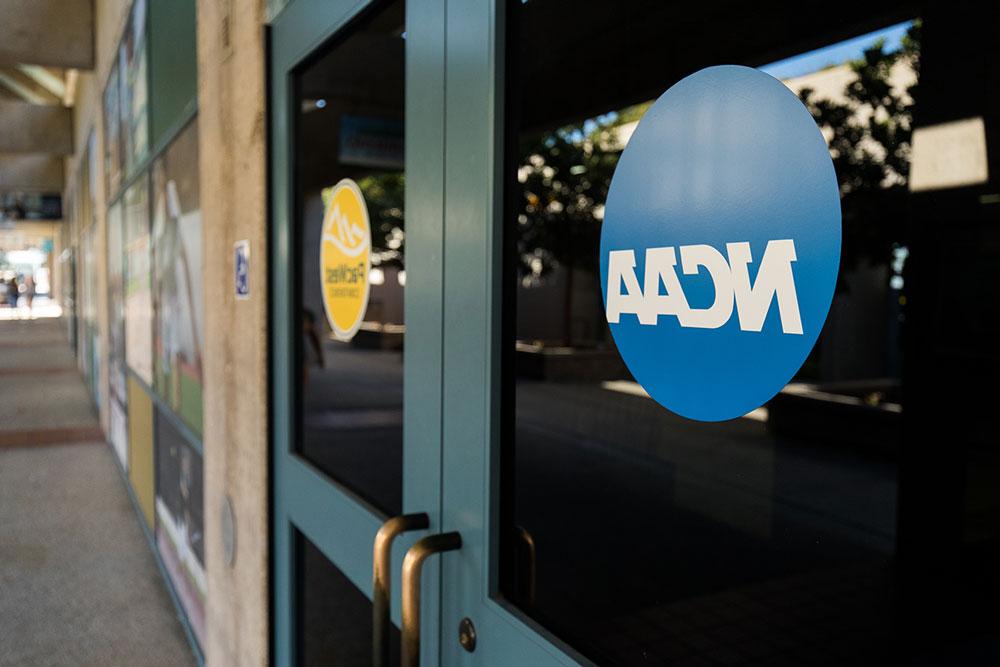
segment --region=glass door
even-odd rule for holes
[[[996,19],[971,4],[875,2],[850,5],[826,22],[786,11],[780,4],[612,2],[574,0],[448,2],[447,32],[442,526],[462,534],[462,551],[442,559],[441,665],[900,664],[946,662],[985,665],[997,662],[1000,534],[1000,473],[990,407],[994,392],[980,386],[996,366],[996,300],[983,278],[997,266],[996,135],[995,42],[987,36]],[[729,421],[703,422],[677,416],[654,401],[624,364],[607,325],[599,276],[599,242],[607,192],[619,158],[653,101],[682,79],[712,65],[756,67],[778,79],[808,109],[830,147],[843,211],[843,248],[835,296],[818,341],[800,371],[765,405]],[[721,126],[707,113],[696,116],[699,138],[761,136],[755,126]],[[693,155],[690,168],[709,186],[715,179]]]
[[[445,141],[445,262],[443,350],[443,435],[442,527],[461,534],[461,551],[442,558],[440,661],[441,665],[529,665],[536,667],[577,664],[582,658],[545,628],[514,608],[498,589],[502,519],[500,509],[503,460],[500,448],[504,374],[516,361],[504,352],[506,298],[503,214],[505,163],[503,132],[504,19],[503,4],[489,0],[447,3],[447,46],[446,105],[448,112]],[[521,538],[525,567],[530,567],[530,535]],[[543,33],[566,16],[538,28]],[[559,310],[548,310],[546,317],[557,317]]]
[[[271,291],[273,467],[273,555],[275,658],[279,665],[388,664],[399,654],[400,595],[399,576],[404,551],[424,530],[438,528],[440,499],[440,384],[443,99],[441,42],[432,22],[419,20],[435,13],[435,2],[391,0],[369,2],[292,0],[275,20],[270,33],[272,234],[271,239]],[[425,628],[436,637],[436,595],[424,600]],[[425,586],[437,587],[437,560],[423,570]],[[393,536],[379,530],[391,517],[417,515],[403,522],[389,522]],[[406,90],[421,90],[420,107],[408,103]],[[385,556],[378,584],[372,576],[377,555]],[[434,639],[423,642],[428,656],[438,651]]]

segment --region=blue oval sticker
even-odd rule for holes
[[[601,233],[600,256],[601,281],[607,319],[618,349],[634,378],[658,403],[681,416],[704,421],[719,421],[742,416],[767,402],[795,375],[809,354],[827,317],[838,274],[841,242],[841,213],[837,180],[825,140],[807,109],[781,82],[753,68],[719,65],[696,72],[673,85],[646,111],[622,155],[611,182]]]

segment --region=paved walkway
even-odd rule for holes
[[[55,319],[29,321],[0,321],[0,665],[192,665],[194,659],[109,447],[104,443],[95,412],[66,340],[64,321]]]

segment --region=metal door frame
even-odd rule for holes
[[[295,366],[294,355],[296,254],[293,245],[294,205],[294,71],[335,35],[365,11],[381,3],[377,0],[293,0],[279,13],[269,28],[268,60],[270,229],[269,236],[269,294],[272,517],[271,524],[272,656],[276,665],[295,664],[297,648],[295,530],[307,536],[362,592],[372,598],[372,547],[377,530],[387,517],[293,452]],[[421,91],[416,105],[408,91],[405,104],[406,152],[407,283],[405,304],[406,344],[404,355],[404,512],[427,512],[432,533],[439,529],[441,490],[441,431],[443,231],[444,87],[444,0],[407,0],[406,89]],[[427,637],[422,647],[425,659],[437,658],[438,595],[429,595],[424,606]],[[400,572],[404,552],[422,533],[402,535],[393,551],[393,572]],[[439,565],[427,564],[424,590],[435,591],[439,585]],[[392,619],[400,621],[399,587],[392,591]]]
[[[462,552],[442,559],[442,664],[525,665],[540,667],[577,664],[588,661],[500,598],[497,592],[500,489],[500,423],[502,332],[504,157],[504,95],[505,29],[503,0],[454,0],[447,5],[446,137],[445,182],[446,268],[444,306],[444,466],[442,520],[445,529],[462,533]],[[458,643],[458,622],[468,616],[477,628],[477,647],[470,655]]]

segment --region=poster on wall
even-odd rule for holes
[[[178,137],[153,167],[153,243],[154,361],[155,389],[189,427],[200,434],[202,427],[202,353],[204,345],[203,318],[203,291],[199,280],[202,274],[202,225],[199,200],[197,135],[197,124],[193,121]]]
[[[152,324],[151,261],[148,198],[148,179],[142,176],[126,190],[124,198],[124,231],[125,283],[124,287],[125,327],[125,352],[128,366],[147,384],[152,385]]]
[[[126,394],[125,377],[125,336],[124,267],[123,224],[121,203],[117,203],[109,209],[107,218],[108,250],[108,282],[109,302],[108,306],[109,318],[109,346],[110,384],[112,397],[124,403]]]
[[[172,584],[199,643],[204,647],[206,581],[204,562],[203,487],[202,457],[185,439],[164,413],[158,411],[156,422],[157,479],[156,490],[156,543]]]

